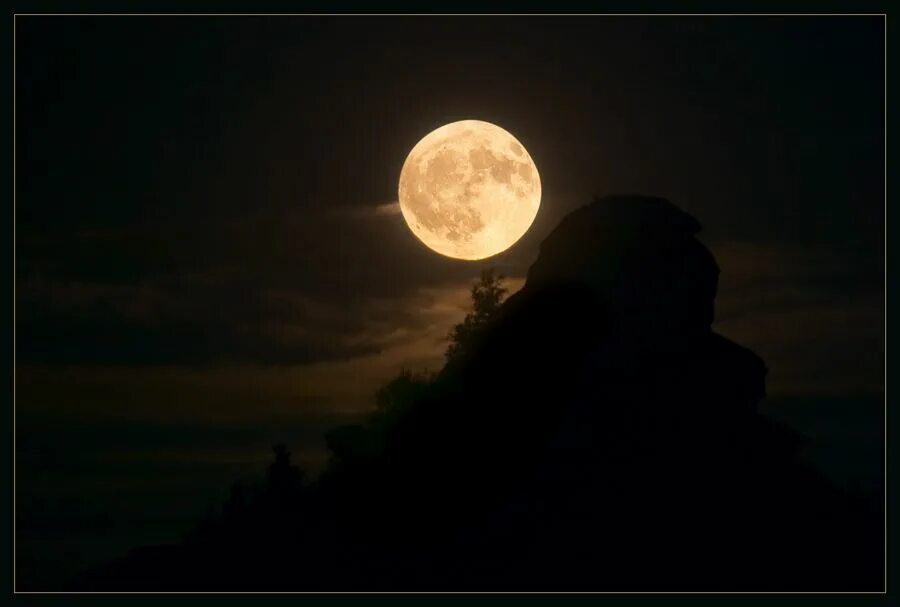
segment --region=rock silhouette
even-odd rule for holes
[[[320,479],[307,486],[281,448],[260,499],[248,501],[242,491],[233,492],[224,519],[175,546],[142,549],[80,580],[79,589],[177,590],[692,591],[841,591],[881,589],[883,569],[880,519],[855,498],[834,488],[796,457],[803,438],[756,411],[765,393],[766,366],[756,354],[711,331],[719,269],[710,251],[697,239],[700,223],[664,199],[633,196],[602,198],[568,215],[543,243],[523,288],[503,304],[475,348],[454,356],[435,377],[398,384],[412,397],[388,423],[348,427],[332,436],[335,458]]]

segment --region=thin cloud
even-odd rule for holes
[[[337,216],[364,219],[378,217],[399,215],[401,212],[399,201],[393,201],[375,205],[358,205],[337,207],[335,213]]]
[[[375,216],[392,215],[396,215],[401,213],[400,205],[398,201],[377,205],[375,208]]]

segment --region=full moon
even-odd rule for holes
[[[399,186],[399,203],[403,216],[411,230],[426,246],[443,255],[458,259],[475,260],[491,257],[511,247],[530,227],[539,209],[541,196],[541,185],[537,168],[523,145],[510,133],[491,123],[474,120],[464,120],[445,125],[431,132],[418,142],[408,155],[401,171]]]

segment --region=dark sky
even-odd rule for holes
[[[883,378],[884,132],[884,20],[880,17],[376,17],[16,17],[17,190],[16,211],[18,482],[24,536],[52,520],[58,535],[25,543],[25,563],[45,563],[62,544],[85,556],[126,545],[161,521],[189,518],[238,475],[260,469],[274,440],[287,440],[309,467],[322,463],[322,429],[366,412],[375,389],[403,366],[438,368],[447,330],[465,314],[468,285],[483,267],[496,266],[518,287],[542,239],[564,214],[600,194],[641,193],[666,197],[698,218],[722,269],[715,329],[762,354],[769,366],[770,407],[798,407],[813,428],[877,427]],[[491,121],[515,134],[532,156],[542,176],[543,204],[531,231],[510,251],[483,262],[459,262],[434,254],[416,241],[392,206],[403,159],[418,139],[444,123],[467,118]],[[75,540],[71,530],[100,515],[129,521],[106,535],[107,544]]]

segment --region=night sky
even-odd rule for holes
[[[469,287],[483,267],[496,267],[518,289],[541,241],[564,215],[601,194],[632,193],[664,196],[697,218],[722,270],[714,329],[761,354],[769,367],[767,407],[817,439],[816,459],[840,481],[876,490],[880,480],[884,346],[884,20],[880,17],[330,17],[16,17],[16,381],[19,574],[51,584],[80,566],[144,543],[171,540],[241,477],[262,473],[274,442],[286,441],[304,466],[315,471],[326,461],[322,432],[372,409],[374,391],[402,368],[440,368],[448,330],[466,314]],[[448,122],[472,118],[496,123],[514,134],[528,150],[542,175],[543,203],[532,229],[510,251],[481,262],[456,261],[430,252],[410,233],[396,207],[397,181],[405,156],[422,136]]]

